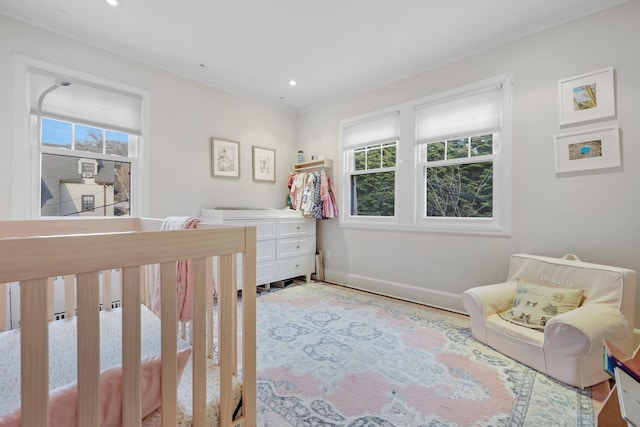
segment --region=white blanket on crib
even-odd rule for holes
[[[77,375],[77,351],[76,318],[51,322],[49,328],[50,343],[49,348],[50,371],[49,389],[53,390],[76,381]],[[0,364],[0,417],[13,411],[20,406],[20,333],[18,329],[0,333],[0,354],[2,358]],[[121,317],[122,313],[120,309],[109,311],[101,311],[100,316],[101,352],[100,361],[101,371],[121,365],[122,345],[121,341],[122,331]],[[149,357],[159,355],[161,350],[160,319],[142,304],[141,309],[141,355],[143,359]],[[219,367],[211,360],[207,359],[207,426],[217,426],[219,417]],[[192,367],[189,359],[178,387],[178,426],[190,426],[192,409]],[[160,426],[160,408],[145,418],[143,422],[144,427]],[[233,383],[233,395],[234,408],[240,398],[241,386],[234,376]],[[178,351],[190,347],[186,341],[178,339]]]
[[[50,322],[49,327],[49,389],[53,390],[77,380],[77,352],[76,317],[68,319]],[[20,330],[15,330],[0,333],[0,352],[2,359],[0,366],[0,414],[4,414],[20,406]],[[100,330],[101,346],[100,365],[101,371],[121,365],[122,355],[122,338],[121,309],[100,312]],[[142,358],[159,355],[161,351],[159,319],[146,306],[141,306],[141,354]],[[188,343],[180,339],[178,346],[179,350],[189,347]]]

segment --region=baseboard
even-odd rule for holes
[[[455,312],[466,314],[462,304],[461,295],[401,283],[382,280],[370,277],[334,271],[325,268],[324,273],[326,282],[333,283],[353,288],[416,303],[422,304]]]

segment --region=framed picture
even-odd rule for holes
[[[262,181],[275,182],[275,151],[276,150],[254,146],[252,147],[253,169],[253,181]]]
[[[612,67],[565,79],[559,81],[559,125],[564,125],[615,116],[614,73],[613,67]]]
[[[211,138],[211,174],[215,177],[223,177],[240,178],[240,160],[239,143],[237,142],[222,140],[214,138]]]
[[[621,166],[621,161],[619,139],[619,129],[617,124],[604,127],[577,132],[555,135],[555,169],[556,173],[570,172],[604,168],[611,168]]]

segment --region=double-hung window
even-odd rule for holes
[[[430,100],[416,107],[417,182],[417,220],[420,225],[437,229],[497,232],[502,231],[508,221],[505,216],[505,206],[508,177],[504,172],[506,167],[504,159],[503,145],[504,105],[505,97],[502,80]]]
[[[16,142],[24,137],[28,144],[16,144],[14,158],[16,167],[12,176],[12,207],[14,217],[115,216],[138,216],[143,214],[142,180],[146,173],[146,161],[142,160],[143,119],[147,93],[142,90],[20,56],[19,62],[24,73],[23,83],[26,94],[29,129],[25,135],[17,135]]]
[[[511,216],[511,74],[506,74],[449,91],[410,101],[365,115],[341,121],[340,147],[342,204],[339,225],[349,227],[505,235],[510,234]]]
[[[379,115],[343,122],[341,127],[343,160],[345,171],[344,194],[343,203],[349,208],[342,210],[342,221],[350,223],[355,225],[359,223],[381,223],[393,221],[396,215],[397,193],[396,184],[397,155],[399,139],[399,123],[397,110]]]

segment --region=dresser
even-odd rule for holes
[[[306,276],[307,283],[315,269],[316,237],[316,219],[303,217],[299,211],[289,210],[263,209],[219,209],[203,209],[200,219],[204,222],[225,225],[256,225],[256,285],[268,285],[273,282],[284,280],[300,276]],[[237,263],[238,289],[241,289],[242,259],[238,256]]]

